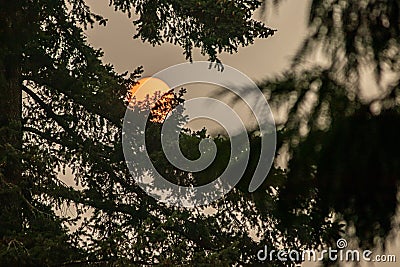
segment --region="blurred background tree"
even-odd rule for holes
[[[270,97],[269,101],[276,111],[280,138],[278,161],[288,170],[285,185],[280,188],[278,210],[281,228],[290,237],[293,244],[307,242],[312,235],[321,237],[320,232],[327,219],[345,223],[347,236],[355,238],[362,248],[383,245],[391,230],[399,228],[394,219],[398,204],[398,198],[400,133],[399,94],[400,1],[368,0],[313,0],[311,4],[308,35],[293,61],[291,70],[278,78],[266,81],[260,87]]]

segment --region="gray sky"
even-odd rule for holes
[[[254,45],[240,49],[236,55],[224,54],[220,57],[224,63],[236,68],[256,81],[262,80],[269,76],[279,73],[287,67],[290,60],[298,48],[306,33],[307,17],[309,5],[309,0],[297,0],[295,1],[283,1],[280,7],[276,9],[269,9],[265,14],[268,19],[264,20],[268,26],[279,31],[273,37],[256,41]],[[108,7],[108,1],[86,0],[93,10],[109,19],[106,27],[97,25],[92,29],[87,30],[88,41],[96,48],[102,48],[105,53],[103,61],[113,64],[118,72],[131,71],[140,65],[144,65],[144,76],[150,76],[167,67],[180,63],[186,62],[181,48],[167,43],[160,46],[154,47],[132,37],[136,31],[131,20],[127,16]],[[207,58],[200,55],[199,51],[195,51],[194,60],[206,60]]]
[[[224,53],[220,57],[222,62],[239,70],[257,82],[280,73],[287,68],[291,59],[299,47],[306,34],[307,18],[310,0],[297,0],[295,1],[283,1],[279,7],[275,8],[270,4],[265,14],[256,14],[255,17],[264,21],[269,27],[279,30],[275,35],[266,39],[257,39],[253,45],[239,49],[239,53],[233,54]],[[166,43],[161,46],[153,46],[131,37],[135,34],[135,29],[131,19],[121,12],[115,12],[108,5],[107,1],[86,0],[94,12],[102,15],[109,20],[106,27],[97,25],[92,29],[87,30],[88,41],[96,48],[102,48],[105,54],[103,60],[114,65],[117,72],[131,71],[142,64],[144,68],[144,77],[152,75],[166,68],[176,64],[187,62],[183,54],[182,48]],[[190,87],[184,86],[189,90],[184,98],[189,99],[196,97],[214,94],[218,91],[227,90],[204,84]],[[211,134],[224,133],[221,127],[209,120],[198,119],[190,122],[187,126],[193,130],[199,130],[205,126]],[[238,102],[233,109],[244,118],[250,114],[244,103]],[[243,121],[248,129],[253,129],[255,124],[253,119],[249,117]],[[207,57],[201,56],[199,50],[194,50],[194,60],[207,60]],[[233,94],[218,98],[228,103]]]

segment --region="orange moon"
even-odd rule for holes
[[[132,87],[131,90],[132,97],[135,97],[137,101],[141,101],[143,100],[148,96],[151,98],[156,92],[160,92],[162,94],[161,95],[169,91],[171,89],[170,88],[165,82],[160,79],[152,77],[147,77],[140,79],[137,84]]]

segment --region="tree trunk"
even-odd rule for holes
[[[22,226],[22,207],[21,190],[22,174],[21,163],[22,141],[21,118],[22,120],[22,92],[21,87],[22,83],[21,68],[22,42],[17,40],[22,37],[17,35],[21,32],[18,21],[18,13],[14,5],[5,4],[4,9],[0,13],[0,238],[10,233],[10,231],[18,231]]]
[[[20,155],[22,148],[21,115],[22,117],[22,92],[18,72],[14,69],[11,73],[7,73],[7,63],[2,62],[1,66],[2,68],[0,82],[0,135],[1,159],[0,163],[2,176],[5,182],[17,185],[21,182],[21,162]]]

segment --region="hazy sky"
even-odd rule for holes
[[[283,1],[279,8],[269,8],[264,16],[264,20],[268,26],[279,31],[275,35],[266,39],[258,40],[251,46],[240,49],[236,55],[224,54],[220,57],[224,63],[236,68],[256,81],[262,80],[269,76],[279,73],[287,67],[288,63],[300,45],[306,33],[307,18],[309,6],[309,0],[296,0],[294,1]],[[96,48],[102,48],[105,53],[104,61],[113,64],[118,72],[131,71],[140,65],[144,65],[144,76],[150,76],[166,67],[186,61],[181,48],[167,43],[160,46],[154,47],[131,37],[135,34],[135,29],[131,19],[121,12],[114,12],[112,8],[108,8],[108,1],[86,0],[93,10],[109,19],[106,27],[97,25],[92,29],[87,30],[88,41]],[[200,55],[199,51],[195,51],[194,60],[206,60],[207,58]]]
[[[269,27],[278,30],[275,35],[266,39],[256,40],[253,45],[239,49],[239,53],[233,54],[224,53],[220,57],[222,62],[235,68],[247,75],[256,82],[280,73],[287,68],[291,59],[299,47],[306,34],[307,18],[310,0],[297,0],[295,1],[283,1],[279,7],[274,7],[271,3],[264,14],[256,14],[255,18],[264,21]],[[131,37],[135,34],[135,29],[131,18],[120,12],[116,12],[108,6],[108,1],[86,0],[95,13],[99,13],[109,20],[106,27],[97,25],[92,29],[87,30],[88,41],[96,48],[102,48],[105,54],[103,60],[114,65],[115,69],[119,72],[131,71],[141,65],[145,68],[143,76],[150,76],[166,68],[179,63],[187,62],[183,54],[183,48],[166,43],[161,46],[153,46]],[[214,94],[224,89],[199,84],[195,86],[185,86],[189,92],[184,95],[186,99]],[[200,119],[191,121],[187,126],[196,131],[206,126],[210,134],[224,133],[221,127],[209,120]],[[254,128],[254,120],[248,116],[250,114],[245,104],[239,102],[234,108],[240,116],[244,118],[245,125],[250,129]],[[194,50],[194,60],[207,60],[206,56],[201,56],[198,50]],[[227,103],[233,94],[217,97]]]

